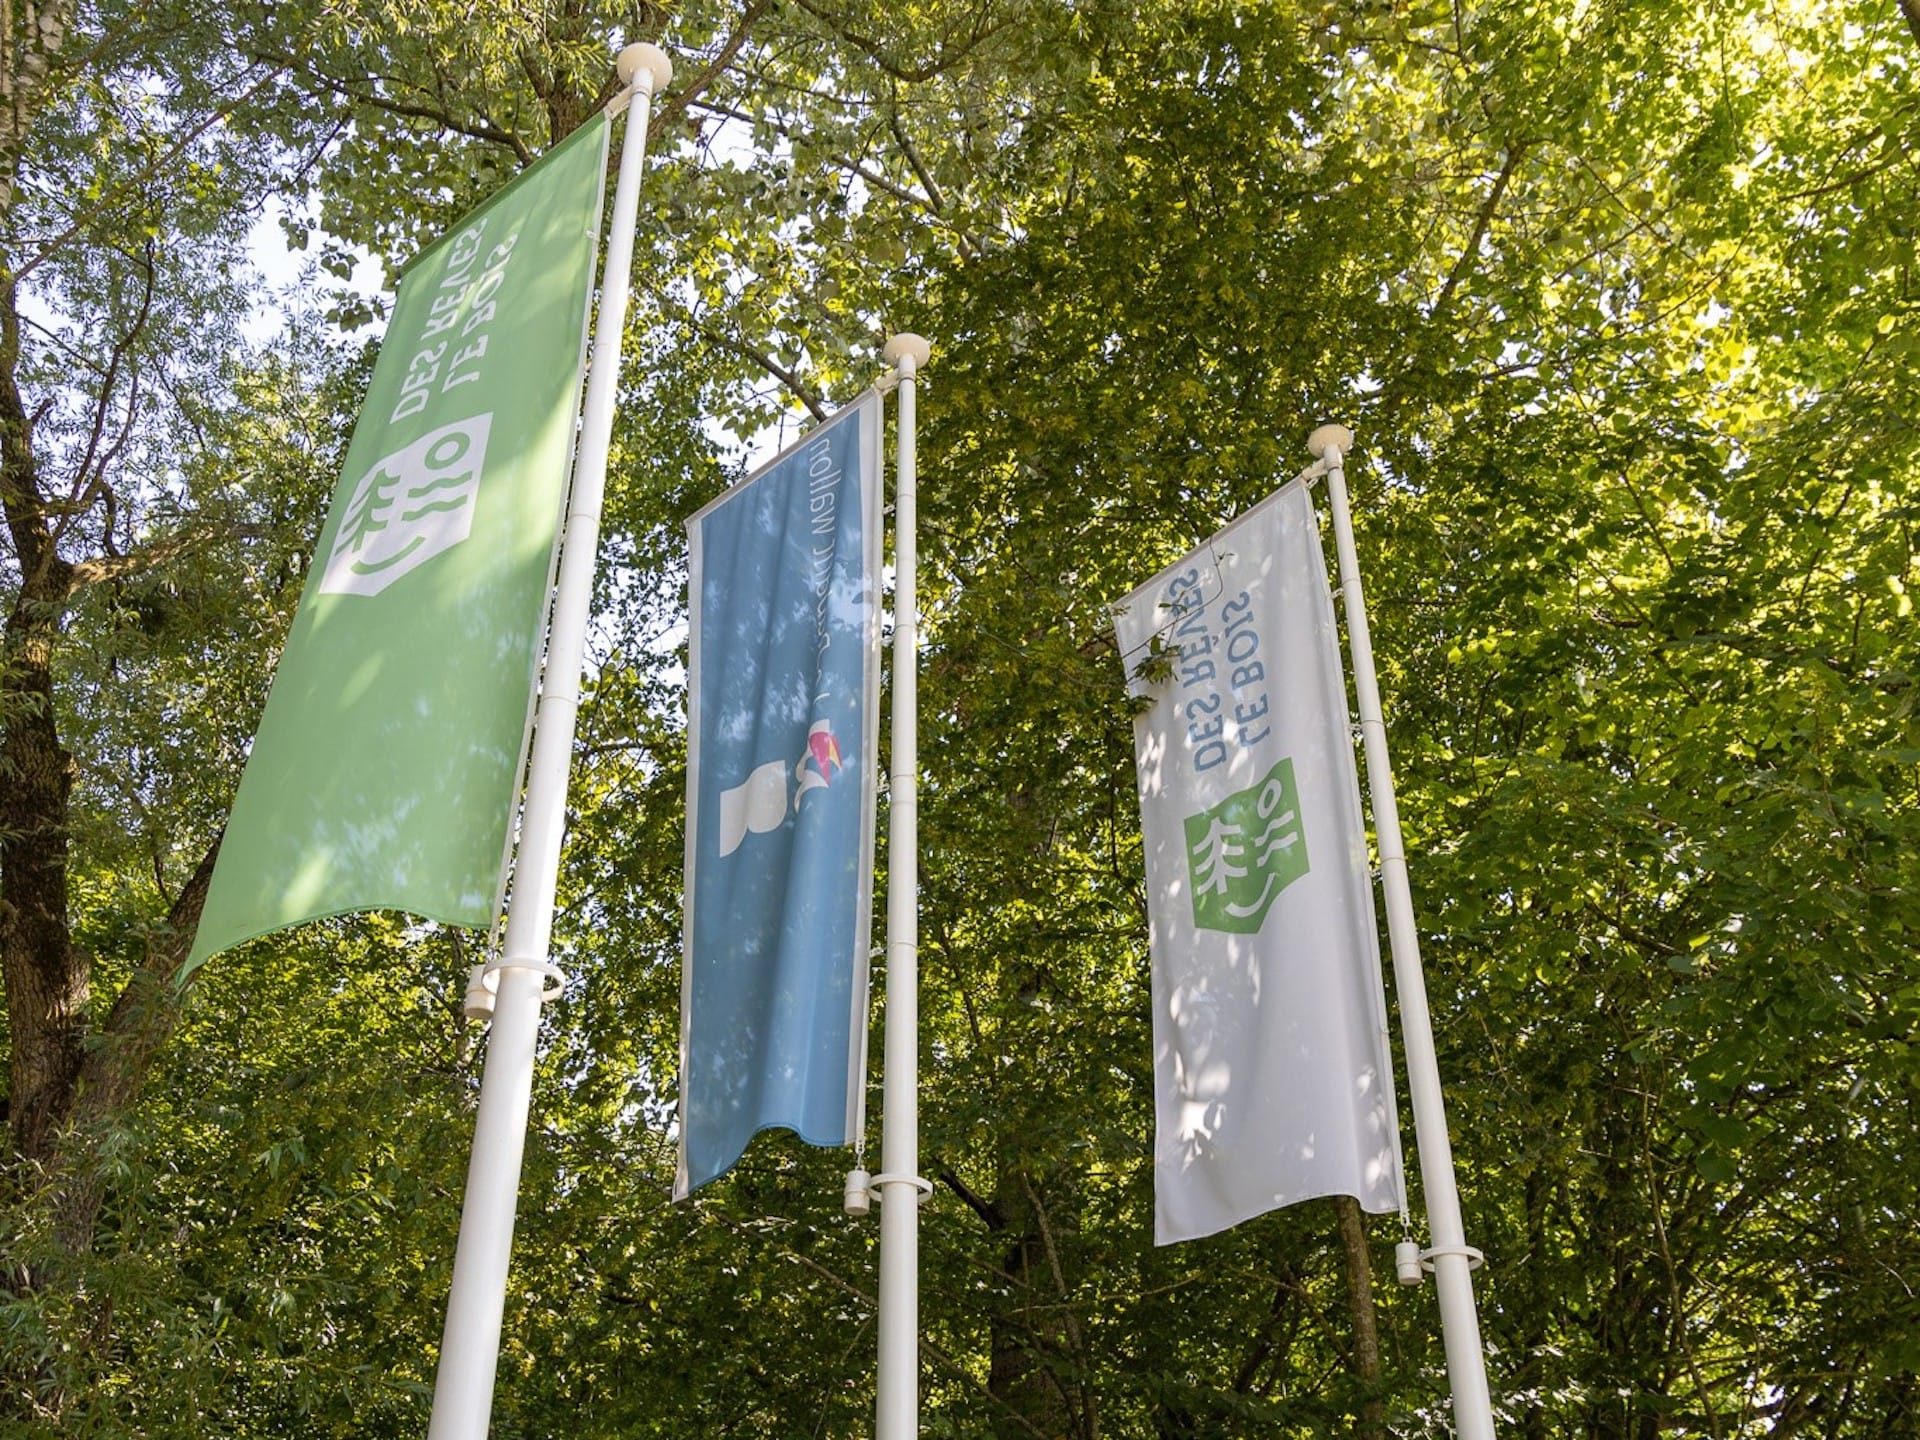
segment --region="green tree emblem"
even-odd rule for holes
[[[1303,837],[1292,759],[1280,759],[1258,784],[1229,796],[1216,806],[1184,820],[1195,925],[1202,928],[1238,933],[1259,932],[1278,893],[1308,872],[1309,864]]]

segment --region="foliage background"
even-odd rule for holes
[[[923,1169],[940,1187],[923,1220],[926,1433],[1041,1437],[1444,1434],[1446,1393],[1432,1297],[1386,1281],[1393,1226],[1370,1226],[1371,1281],[1323,1204],[1166,1252],[1152,1249],[1146,935],[1127,709],[1104,606],[1305,463],[1299,438],[1326,417],[1354,424],[1360,534],[1458,1157],[1502,1431],[1523,1436],[1879,1437],[1920,1431],[1914,1148],[1920,1129],[1914,580],[1920,11],[1886,0],[1074,4],[511,4],[477,15],[420,0],[199,8],[58,1],[8,10],[0,228],[0,600],[0,900],[12,1143],[1,1184],[0,1423],[17,1435],[417,1434],[425,1422],[482,1047],[457,1010],[474,939],[379,916],[312,927],[221,957],[180,996],[169,980],[367,372],[373,306],[322,284],[366,247],[390,269],[610,94],[609,37],[659,39],[679,71],[657,113],[557,942],[576,983],[547,1013],[495,1419],[496,1435],[863,1435],[871,1427],[875,1227],[837,1211],[845,1157],[771,1138],[691,1205],[668,1206],[677,1027],[685,516],[738,473],[736,438],[792,427],[871,383],[886,334],[917,329],[938,347],[923,389]],[[246,233],[271,200],[317,267],[277,339],[249,343]]]

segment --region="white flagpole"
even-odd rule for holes
[[[1354,438],[1345,426],[1325,425],[1312,432],[1307,446],[1324,467],[1332,516],[1377,843],[1416,1138],[1433,1246],[1418,1253],[1409,1241],[1400,1247],[1400,1278],[1417,1284],[1422,1262],[1430,1263],[1435,1275],[1458,1440],[1493,1440],[1495,1433],[1471,1273],[1482,1258],[1465,1240],[1402,837],[1342,465]]]
[[[882,1199],[876,1417],[876,1440],[914,1440],[918,1433],[918,1202],[932,1187],[918,1175],[917,1092],[918,1030],[917,919],[917,721],[916,376],[931,356],[929,341],[903,333],[888,340],[884,353],[898,377],[897,478],[895,502],[894,587],[887,959],[885,981],[882,1172],[871,1178],[871,1188]]]
[[[617,68],[628,86],[609,108],[639,104],[637,121],[630,117],[620,164],[581,432],[571,491],[524,809],[514,892],[500,958],[491,965],[498,979],[428,1440],[484,1440],[488,1431],[541,1008],[565,978],[548,957],[568,780],[629,283],[650,98],[671,76],[671,62],[657,46],[633,45],[620,52]]]

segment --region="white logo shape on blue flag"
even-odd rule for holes
[[[850,1144],[856,1132],[864,1076],[879,661],[880,404],[869,393],[690,520],[689,782],[681,1036],[680,1158],[676,1198],[728,1170],[761,1128],[787,1127],[814,1145]]]
[[[740,785],[720,792],[720,831],[719,854],[724,858],[736,850],[749,832],[758,834],[776,831],[786,819],[790,792],[794,809],[810,790],[828,788],[833,772],[845,766],[830,719],[816,721],[808,734],[806,754],[792,768],[791,779],[783,761],[775,760],[756,767]]]

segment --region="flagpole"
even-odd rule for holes
[[[895,501],[894,586],[887,959],[885,982],[882,1172],[872,1177],[870,1189],[882,1199],[876,1416],[876,1440],[914,1440],[918,1433],[918,1202],[931,1186],[918,1175],[917,1088],[918,1040],[917,904],[917,717],[916,376],[931,356],[930,342],[914,334],[899,334],[888,340],[884,353],[898,378],[897,477]]]
[[[1458,1440],[1493,1440],[1495,1433],[1471,1273],[1483,1256],[1466,1244],[1391,768],[1344,478],[1344,457],[1353,444],[1353,432],[1341,425],[1323,425],[1311,433],[1307,446],[1324,467],[1331,511],[1376,834],[1417,1145],[1433,1244],[1427,1251],[1401,1255],[1401,1278],[1417,1283],[1420,1266],[1430,1266],[1435,1275]]]
[[[669,58],[653,45],[632,45],[618,56],[618,72],[628,86],[609,106],[617,113],[639,100],[638,123],[630,117],[619,169],[579,446],[571,491],[524,809],[514,891],[501,956],[488,967],[499,974],[435,1390],[428,1440],[485,1440],[489,1423],[541,1007],[559,988],[561,973],[548,957],[586,627],[588,622],[650,100],[671,75]]]

